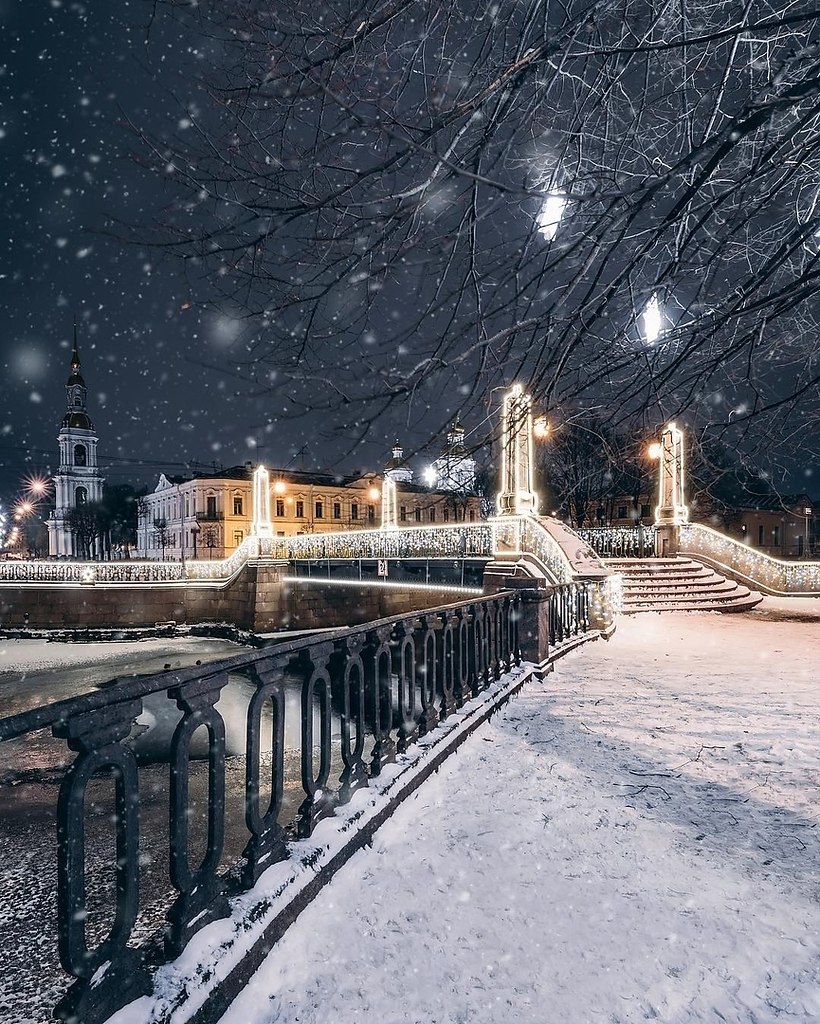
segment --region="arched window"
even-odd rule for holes
[[[87,456],[86,447],[82,444],[76,444],[74,447],[74,465],[80,467],[85,467],[87,463]]]
[[[87,489],[82,486],[76,488],[75,493],[75,503],[77,507],[81,507],[87,504],[88,498]]]

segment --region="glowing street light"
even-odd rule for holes
[[[548,436],[550,432],[550,425],[544,416],[536,417],[533,423],[533,433],[535,438],[542,440]]]
[[[552,190],[546,194],[536,218],[538,229],[546,241],[551,241],[555,236],[568,203],[566,195],[560,190]]]
[[[426,485],[431,488],[434,487],[437,482],[438,476],[436,469],[431,465],[426,468],[423,472],[423,478]]]
[[[643,319],[643,331],[646,342],[653,345],[661,336],[663,332],[663,317],[661,311],[660,304],[657,295],[653,294],[650,298],[645,307],[642,315]]]
[[[649,458],[656,461],[660,459],[662,454],[662,447],[660,443],[654,442],[648,447],[647,454]]]

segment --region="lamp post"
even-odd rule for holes
[[[193,545],[193,556],[195,562],[197,559],[197,540],[200,528],[195,521],[191,528],[191,533]]]
[[[809,532],[810,522],[812,514],[812,508],[807,506],[803,509],[805,517],[804,527],[805,527],[804,555],[805,559],[810,557],[809,546],[810,539]]]

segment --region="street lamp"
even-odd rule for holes
[[[805,525],[804,557],[809,558],[809,527],[812,514],[812,507],[804,507]]]
[[[195,562],[197,559],[197,540],[200,528],[196,522],[191,526],[191,533],[193,544],[193,556]]]

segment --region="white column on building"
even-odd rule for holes
[[[655,511],[655,522],[657,526],[679,525],[687,523],[689,518],[688,508],[685,502],[685,489],[683,437],[682,431],[676,427],[674,423],[670,423],[662,433],[659,456],[659,479],[658,502]]]
[[[497,497],[498,515],[528,515],[537,512],[537,499],[533,489],[533,439],[531,397],[524,392],[521,384],[515,384],[504,396],[502,415],[502,456],[501,489]]]
[[[252,535],[259,537],[273,537],[270,507],[270,487],[269,474],[264,466],[259,465],[253,475],[253,506]]]
[[[382,511],[381,530],[394,530],[398,529],[397,503],[397,486],[394,480],[390,476],[385,475],[382,482]]]

